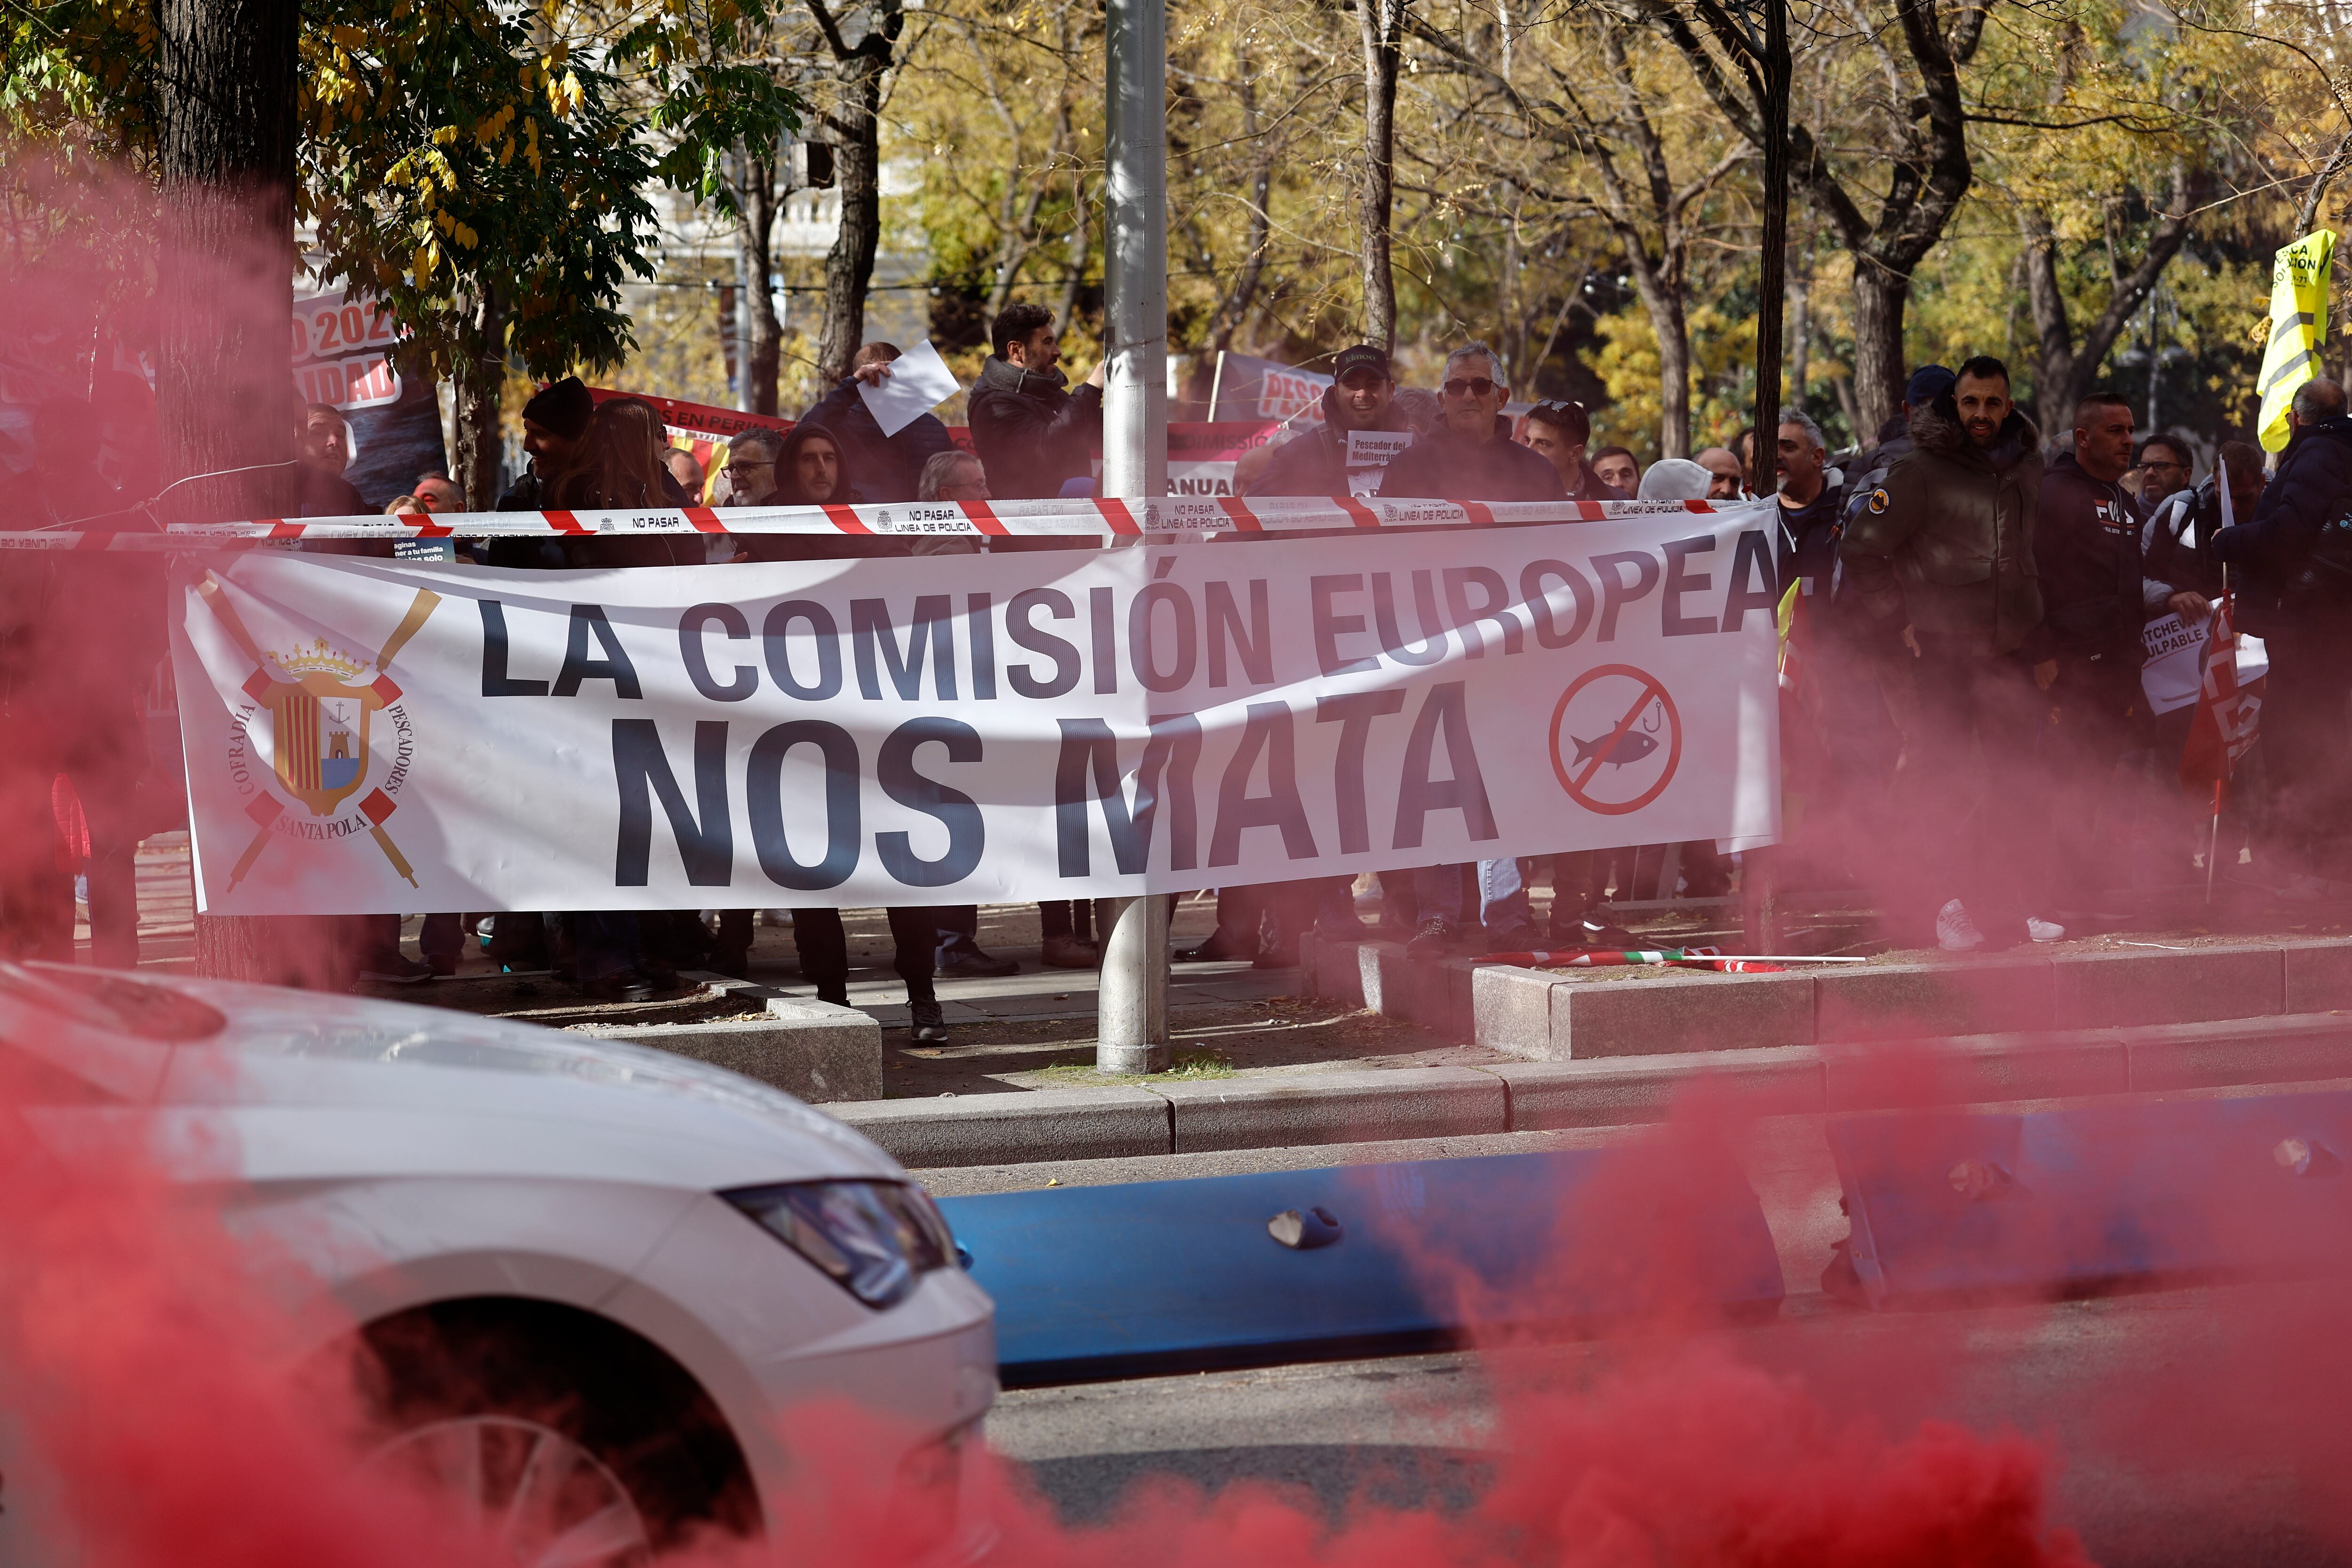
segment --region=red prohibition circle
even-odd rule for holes
[[[1588,669],[1570,684],[1555,705],[1549,726],[1549,749],[1556,777],[1567,794],[1579,804],[1601,815],[1625,815],[1641,809],[1657,799],[1675,773],[1683,745],[1683,734],[1677,709],[1662,683],[1646,672],[1627,665],[1605,665]],[[1664,710],[1672,737],[1666,761],[1659,778],[1639,796],[1625,802],[1607,802],[1590,797],[1562,763],[1559,742],[1566,708],[1576,695],[1594,680],[1612,675],[1626,677],[1642,683],[1643,693],[1612,735],[1623,732],[1654,697]],[[1597,757],[1586,775],[1588,780],[1602,763]]]

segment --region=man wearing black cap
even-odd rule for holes
[[[593,410],[593,400],[586,385],[576,376],[566,376],[541,389],[525,404],[522,413],[524,432],[523,447],[531,459],[530,467],[500,498],[495,510],[503,511],[544,510],[543,490],[548,476],[565,466],[587,431]]]
[[[1357,344],[1340,352],[1334,363],[1335,383],[1322,396],[1323,424],[1300,433],[1276,449],[1263,468],[1244,483],[1245,494],[1273,496],[1345,496],[1350,493],[1349,468],[1372,465],[1350,462],[1350,437],[1356,431],[1405,433],[1411,428],[1392,405],[1394,384],[1388,354],[1371,344]]]

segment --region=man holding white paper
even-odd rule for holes
[[[803,424],[828,431],[845,451],[848,470],[856,477],[856,500],[873,503],[914,501],[923,468],[933,456],[954,449],[945,426],[929,410],[959,390],[956,379],[927,341],[904,356],[896,345],[880,342],[865,344],[853,360],[853,374],[803,416]]]

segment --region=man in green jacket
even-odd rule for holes
[[[1886,657],[1909,665],[1917,695],[1898,785],[1909,798],[1920,864],[1896,869],[1934,910],[1938,945],[1951,951],[2060,939],[2063,929],[2029,912],[2041,858],[2031,824],[2036,791],[2030,775],[2035,731],[2057,664],[2047,653],[2033,537],[2043,465],[2037,431],[2011,404],[2005,365],[1980,355],[1960,366],[1952,394],[1912,413],[1915,449],[1895,464],[1855,516],[1839,552],[1864,633]]]

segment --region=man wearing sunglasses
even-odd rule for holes
[[[1334,362],[1335,384],[1322,396],[1323,422],[1319,427],[1309,428],[1276,447],[1264,467],[1244,481],[1244,493],[1255,496],[1345,496],[1350,493],[1350,437],[1357,432],[1403,432],[1412,428],[1392,405],[1394,387],[1388,353],[1374,345],[1360,344],[1342,350]]]
[[[1442,421],[1391,462],[1379,491],[1384,497],[1493,501],[1537,501],[1566,499],[1566,491],[1551,462],[1511,439],[1510,421],[1500,413],[1510,393],[1494,351],[1475,341],[1450,353],[1441,390]]]
[[[1391,462],[1379,491],[1382,497],[1491,501],[1565,500],[1567,491],[1552,461],[1511,438],[1509,420],[1500,413],[1510,394],[1496,356],[1485,343],[1473,342],[1450,353],[1441,390],[1442,422]],[[1405,952],[1414,961],[1440,960],[1461,933],[1465,903],[1464,868],[1442,865],[1415,871],[1413,887],[1419,921]],[[1494,909],[1496,929],[1509,931],[1509,940],[1532,944],[1522,931],[1526,903],[1521,867],[1514,860],[1480,865],[1481,903]]]
[[[1351,437],[1358,432],[1402,433],[1412,428],[1392,402],[1395,389],[1388,353],[1373,344],[1357,344],[1340,351],[1333,363],[1334,384],[1321,398],[1323,420],[1274,448],[1254,473],[1246,459],[1236,470],[1236,482],[1244,495],[1346,497],[1352,492],[1351,469],[1370,468],[1370,464],[1351,460]],[[1334,940],[1358,940],[1362,931],[1354,911],[1349,876],[1220,889],[1216,932],[1198,946],[1176,955],[1179,963],[1249,959],[1258,967],[1286,967],[1297,963],[1297,938],[1309,927]]]

